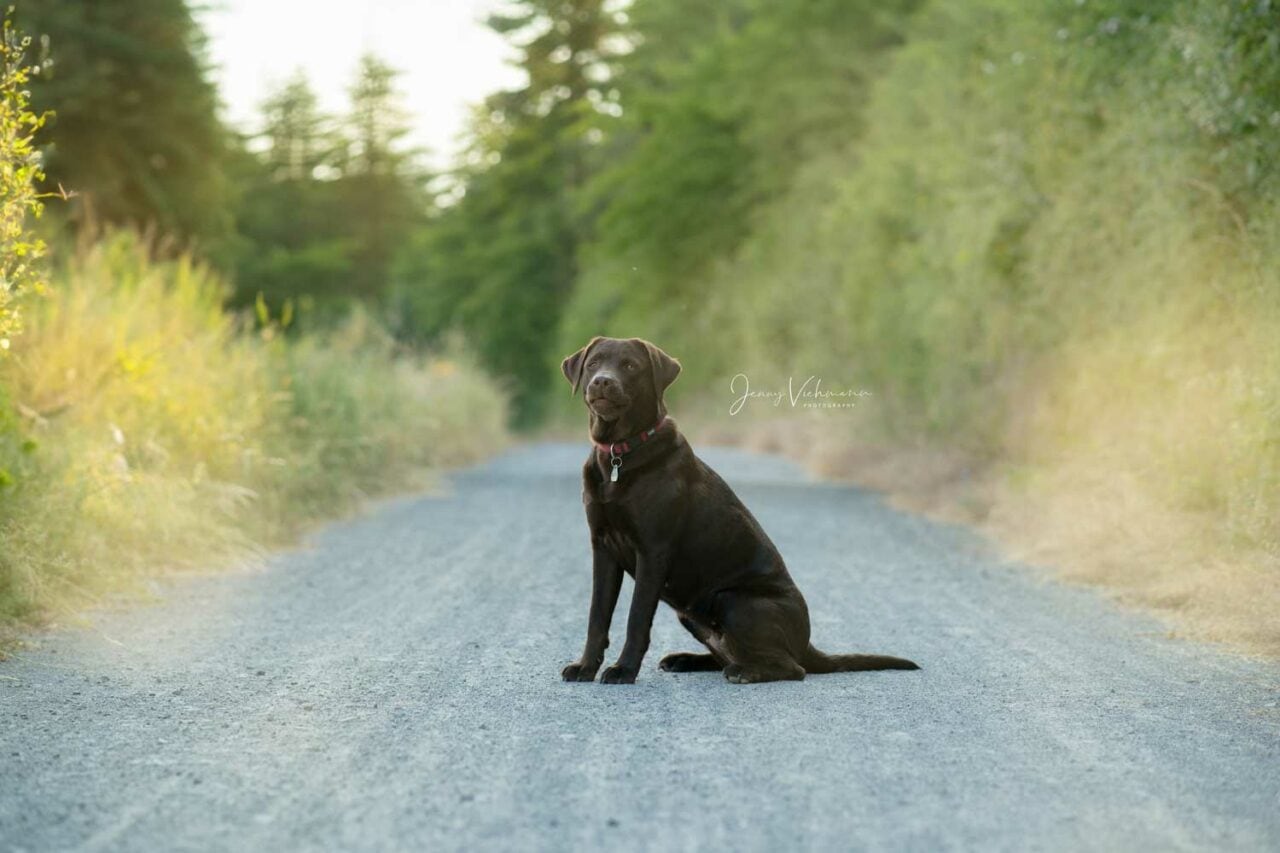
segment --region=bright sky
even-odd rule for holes
[[[358,57],[370,50],[403,73],[398,82],[415,125],[413,143],[429,149],[428,161],[433,167],[448,167],[469,113],[468,107],[495,90],[519,86],[522,73],[505,63],[512,53],[504,41],[481,23],[486,14],[502,4],[495,0],[235,0],[212,0],[199,17],[209,37],[216,78],[228,119],[240,129],[257,130],[258,107],[268,92],[299,69],[305,72],[326,111],[343,112]]]

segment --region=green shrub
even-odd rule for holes
[[[25,52],[30,40],[14,30],[6,13],[0,38],[0,358],[9,349],[11,338],[20,328],[18,297],[23,289],[38,290],[41,282],[37,262],[44,250],[44,245],[27,230],[27,215],[39,216],[42,207],[34,185],[43,178],[39,155],[33,144],[33,135],[44,123],[44,117],[31,111],[26,87],[33,73],[38,73],[39,69],[25,64]]]

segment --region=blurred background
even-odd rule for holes
[[[1280,645],[1280,234],[1280,13],[1269,0],[947,0],[610,0],[325,3],[296,0],[21,0],[5,38],[3,291],[0,295],[0,616],[11,624],[69,610],[149,570],[285,541],[303,524],[492,450],[511,434],[579,420],[557,364],[594,334],[649,337],[685,363],[672,394],[698,434],[791,453],[825,473],[855,478],[917,507],[984,527],[1011,550],[1175,616],[1186,632],[1275,654]],[[770,390],[807,377],[871,392],[853,411],[799,412],[762,406],[734,420],[729,379],[740,372]]]

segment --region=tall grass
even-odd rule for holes
[[[223,282],[189,259],[156,262],[139,239],[121,233],[83,252],[55,275],[50,294],[33,305],[10,358],[0,365],[4,420],[0,425],[0,624],[73,609],[157,570],[203,564],[291,538],[305,523],[348,510],[364,497],[416,484],[431,469],[475,459],[504,438],[504,396],[456,352],[429,360],[398,352],[386,334],[362,313],[325,337],[284,335],[277,324],[254,330],[222,310]]]

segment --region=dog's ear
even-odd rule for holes
[[[676,380],[682,369],[680,363],[651,342],[640,339],[640,342],[648,352],[656,394],[660,401],[666,389]]]
[[[584,369],[589,352],[594,345],[603,339],[599,336],[595,336],[584,347],[563,360],[561,366],[563,374],[573,387],[573,395],[577,394],[581,385]]]

